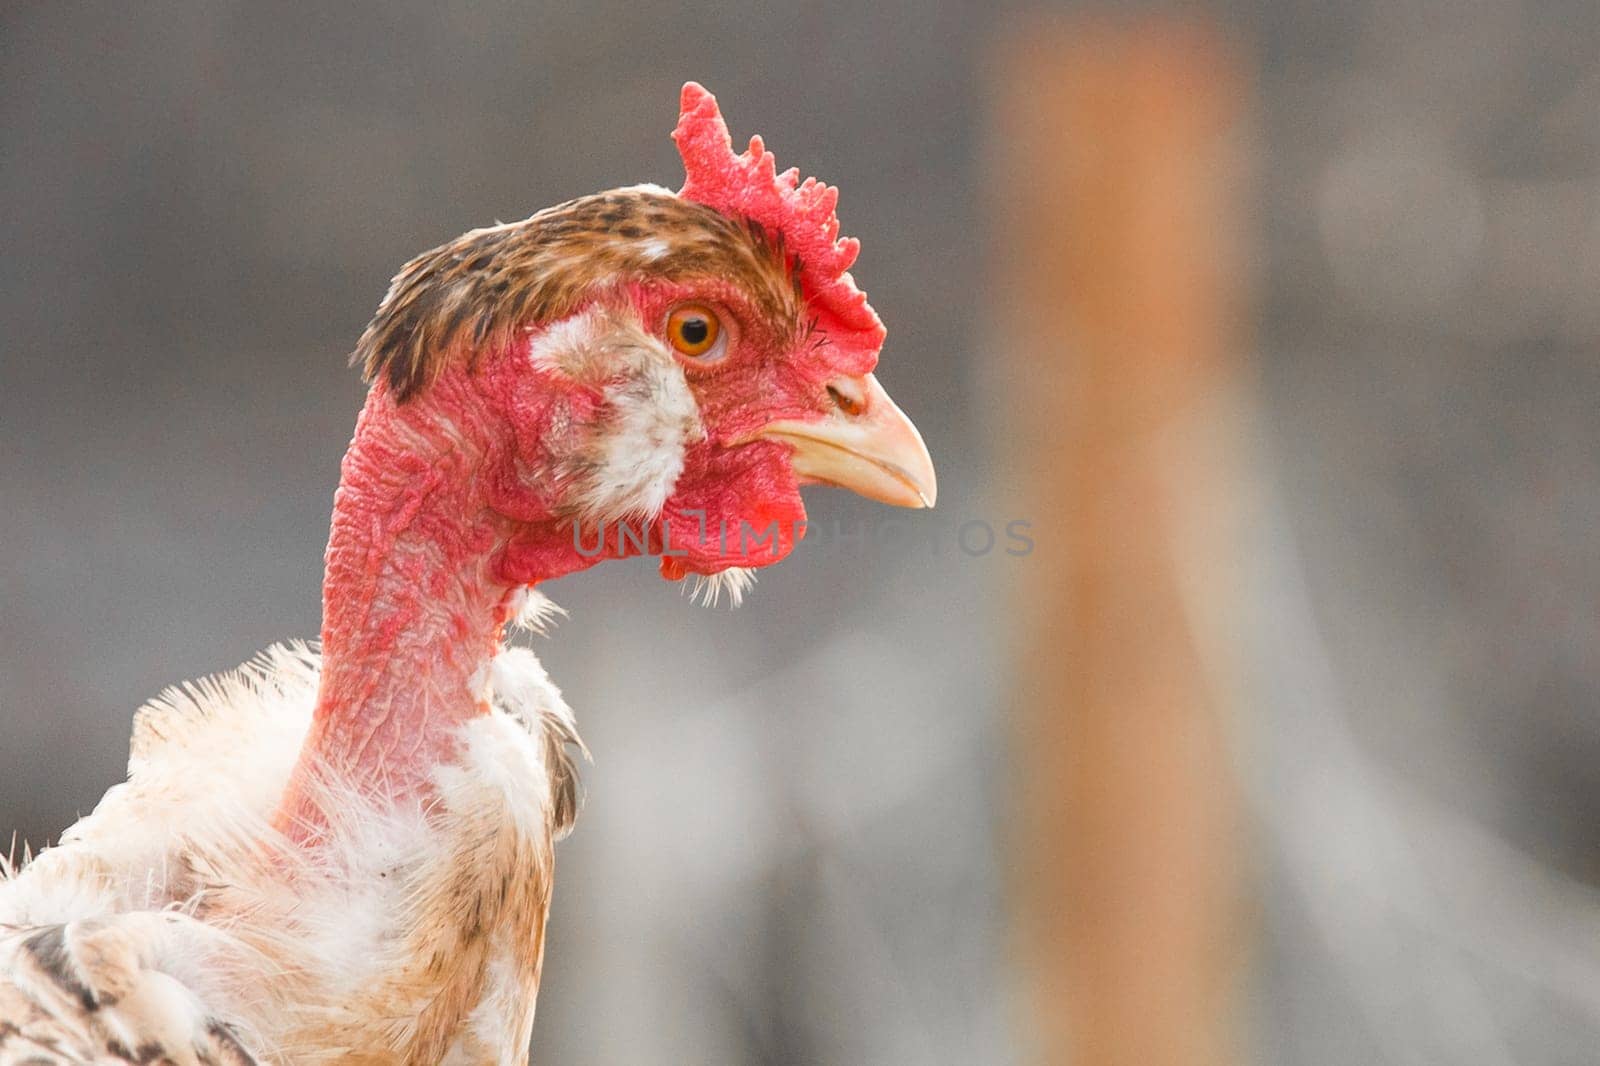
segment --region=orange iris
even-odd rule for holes
[[[704,355],[712,349],[716,343],[720,332],[720,324],[715,314],[703,305],[689,304],[678,308],[671,312],[667,325],[667,336],[674,349],[685,356],[696,357]]]

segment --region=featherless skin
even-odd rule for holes
[[[516,1063],[527,1059],[558,840],[577,814],[574,754],[582,751],[571,712],[530,651],[504,645],[508,625],[540,626],[555,608],[535,586],[610,558],[653,553],[667,579],[693,577],[738,600],[755,570],[787,555],[804,528],[800,484],[831,483],[895,505],[932,506],[934,471],[918,433],[872,377],[884,329],[848,273],[857,245],[838,236],[834,189],[777,169],[758,139],[736,155],[713,96],[685,85],[676,137],[688,177],[680,193],[643,185],[574,200],[515,223],[472,232],[405,265],[358,344],[355,357],[373,384],[342,467],[326,560],[321,646],[280,645],[233,672],[168,690],[136,714],[127,779],[51,847],[0,883],[0,1063]],[[762,530],[759,538],[719,535],[726,528]]]

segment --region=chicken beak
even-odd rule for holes
[[[933,508],[938,490],[931,457],[917,428],[892,400],[872,374],[835,380],[827,387],[834,408],[820,421],[784,420],[765,425],[754,437],[781,441],[794,447],[792,467],[802,482],[826,484],[849,489],[865,497],[888,504],[914,508]]]

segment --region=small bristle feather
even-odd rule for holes
[[[693,575],[691,583],[686,587],[691,601],[709,608],[718,607],[723,596],[727,596],[731,608],[738,608],[758,579],[754,569],[739,567],[731,567],[710,575]]]

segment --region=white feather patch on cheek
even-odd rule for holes
[[[660,513],[683,471],[686,448],[704,437],[696,403],[680,367],[662,351],[660,359],[638,368],[637,374],[604,389],[610,416],[598,435],[592,466],[579,486],[579,502],[584,511],[603,522],[631,518],[653,519]]]
[[[585,376],[583,372],[592,361],[594,348],[604,327],[604,315],[596,309],[576,314],[547,325],[529,340],[528,360],[537,368],[581,378]]]
[[[588,519],[603,523],[634,519],[651,520],[660,513],[683,471],[685,450],[706,437],[697,402],[681,367],[660,341],[646,332],[637,319],[615,309],[597,306],[546,327],[529,340],[528,357],[533,366],[600,389],[604,401],[581,447],[558,464],[558,477],[567,488],[567,502]]]

